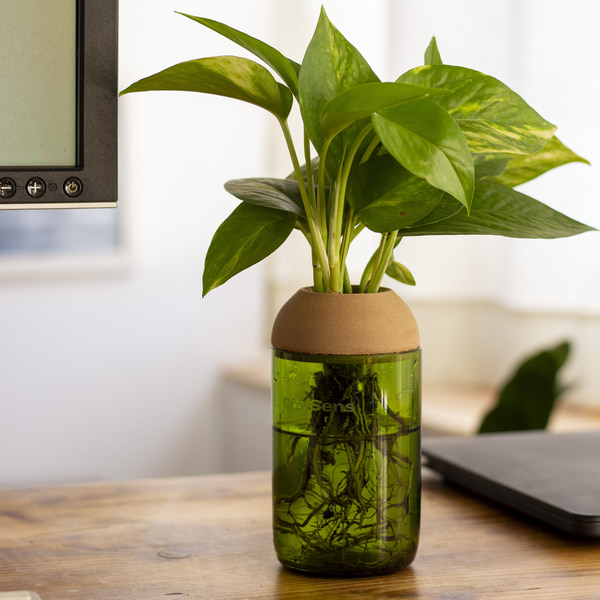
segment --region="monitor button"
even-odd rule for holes
[[[69,177],[64,183],[63,188],[66,195],[72,198],[77,197],[80,195],[83,189],[83,184],[78,178],[74,177]]]
[[[0,178],[0,199],[8,199],[12,197],[16,192],[16,184],[12,179],[8,178]]]
[[[41,179],[37,177],[33,177],[27,182],[26,187],[27,192],[30,197],[34,198],[38,198],[44,195],[46,188],[45,182]]]

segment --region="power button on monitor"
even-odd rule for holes
[[[69,177],[64,183],[63,189],[66,195],[72,198],[77,197],[82,193],[83,187],[82,181],[75,177]]]

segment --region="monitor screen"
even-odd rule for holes
[[[39,208],[89,206],[115,206],[117,194],[117,0],[0,0],[0,208]]]
[[[73,167],[77,166],[76,120],[77,92],[77,0],[53,0],[42,3],[29,0],[2,0],[1,18],[3,31],[0,40],[0,129],[3,139],[0,149],[0,166],[62,166]]]

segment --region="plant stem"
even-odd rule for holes
[[[358,232],[355,230],[356,224],[356,220],[353,209],[349,206],[343,235],[341,248],[340,252],[342,264],[345,266],[350,245]]]
[[[314,247],[311,241],[311,250],[313,269],[313,287],[316,292],[325,292],[326,288],[322,269]]]
[[[374,270],[375,263],[379,253],[379,247],[378,250],[372,255],[364,269],[363,272],[360,283],[360,293],[364,293],[367,291],[367,287],[372,277]]]
[[[305,128],[304,133],[304,150],[306,170],[306,186],[311,206],[317,206],[315,195],[315,191],[310,148],[310,139]],[[311,248],[311,252],[313,269],[313,287],[316,292],[324,292],[325,290],[323,271],[319,258],[318,253],[313,245],[311,235],[306,235],[307,239]],[[323,220],[320,217],[318,207],[314,214],[317,224],[317,229],[321,232]]]
[[[366,291],[371,293],[374,292],[378,292],[384,275],[391,258],[398,234],[398,231],[394,231],[382,235],[380,250],[374,271]]]
[[[320,164],[319,161],[318,180],[316,183],[317,187],[316,199],[314,200],[315,214],[319,228],[323,236],[323,243],[326,243],[326,220],[324,196],[320,188],[321,181]],[[307,166],[307,171],[310,167],[310,180],[307,175],[307,181],[313,186],[315,185],[312,165],[310,137],[305,127],[304,134],[304,145],[305,163]]]
[[[343,159],[340,168],[340,173],[337,177],[333,192],[333,197],[331,202],[328,233],[327,248],[329,263],[331,274],[331,290],[340,294],[343,290],[342,265],[340,253],[341,231],[339,230],[341,218],[339,213],[343,211],[344,204],[343,197],[340,199],[341,190],[338,184],[341,177],[341,172],[343,165]]]
[[[304,153],[306,169],[306,186],[308,190],[309,195],[314,203],[314,181],[311,158],[310,145],[310,139],[305,128],[304,130]],[[318,210],[317,212],[317,219],[319,219]]]
[[[332,275],[332,291],[341,293],[343,289],[343,273],[345,269],[345,260],[348,252],[349,238],[345,236],[344,245],[342,241],[342,233],[344,229],[348,233],[348,227],[344,228],[344,217],[346,217],[346,225],[353,217],[350,210],[346,215],[344,209],[346,202],[346,189],[352,166],[356,155],[363,142],[372,129],[372,125],[367,125],[355,139],[347,154],[343,156],[336,180],[329,220],[328,251],[329,262]]]
[[[332,138],[328,138],[324,143],[321,149],[318,174],[317,205],[317,210],[324,224],[326,221],[326,194],[325,187],[326,171],[325,167],[328,149],[331,142]]]
[[[350,279],[349,274],[347,268],[344,268],[344,293],[353,293],[352,285]]]
[[[298,182],[310,232],[312,241],[311,247],[316,258],[316,262],[321,271],[319,279],[323,281],[325,288],[329,287],[330,275],[326,249],[323,240],[322,233],[319,226],[318,218],[315,214],[314,189],[307,190],[302,173],[289,128],[286,120],[282,119],[278,119],[289,151],[293,166],[295,175]],[[320,287],[320,281],[317,281],[316,272],[314,278],[315,288]],[[306,169],[310,169],[310,164],[308,164]]]
[[[363,154],[361,158],[361,164],[367,161],[380,143],[380,140],[376,135]]]

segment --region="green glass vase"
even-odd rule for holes
[[[295,296],[280,312],[274,326],[272,358],[273,374],[273,534],[278,559],[284,566],[302,572],[335,576],[358,576],[386,573],[404,568],[414,560],[418,544],[420,517],[420,401],[421,355],[414,316],[393,292],[385,291],[393,307],[384,311],[381,306],[382,294],[328,295],[301,289],[299,302]],[[321,332],[315,336],[307,329],[309,322]],[[331,302],[336,306],[325,309],[319,304]],[[368,352],[356,353],[358,347],[368,347]],[[306,320],[310,313],[315,315],[311,322]],[[383,318],[388,327],[381,331]]]

